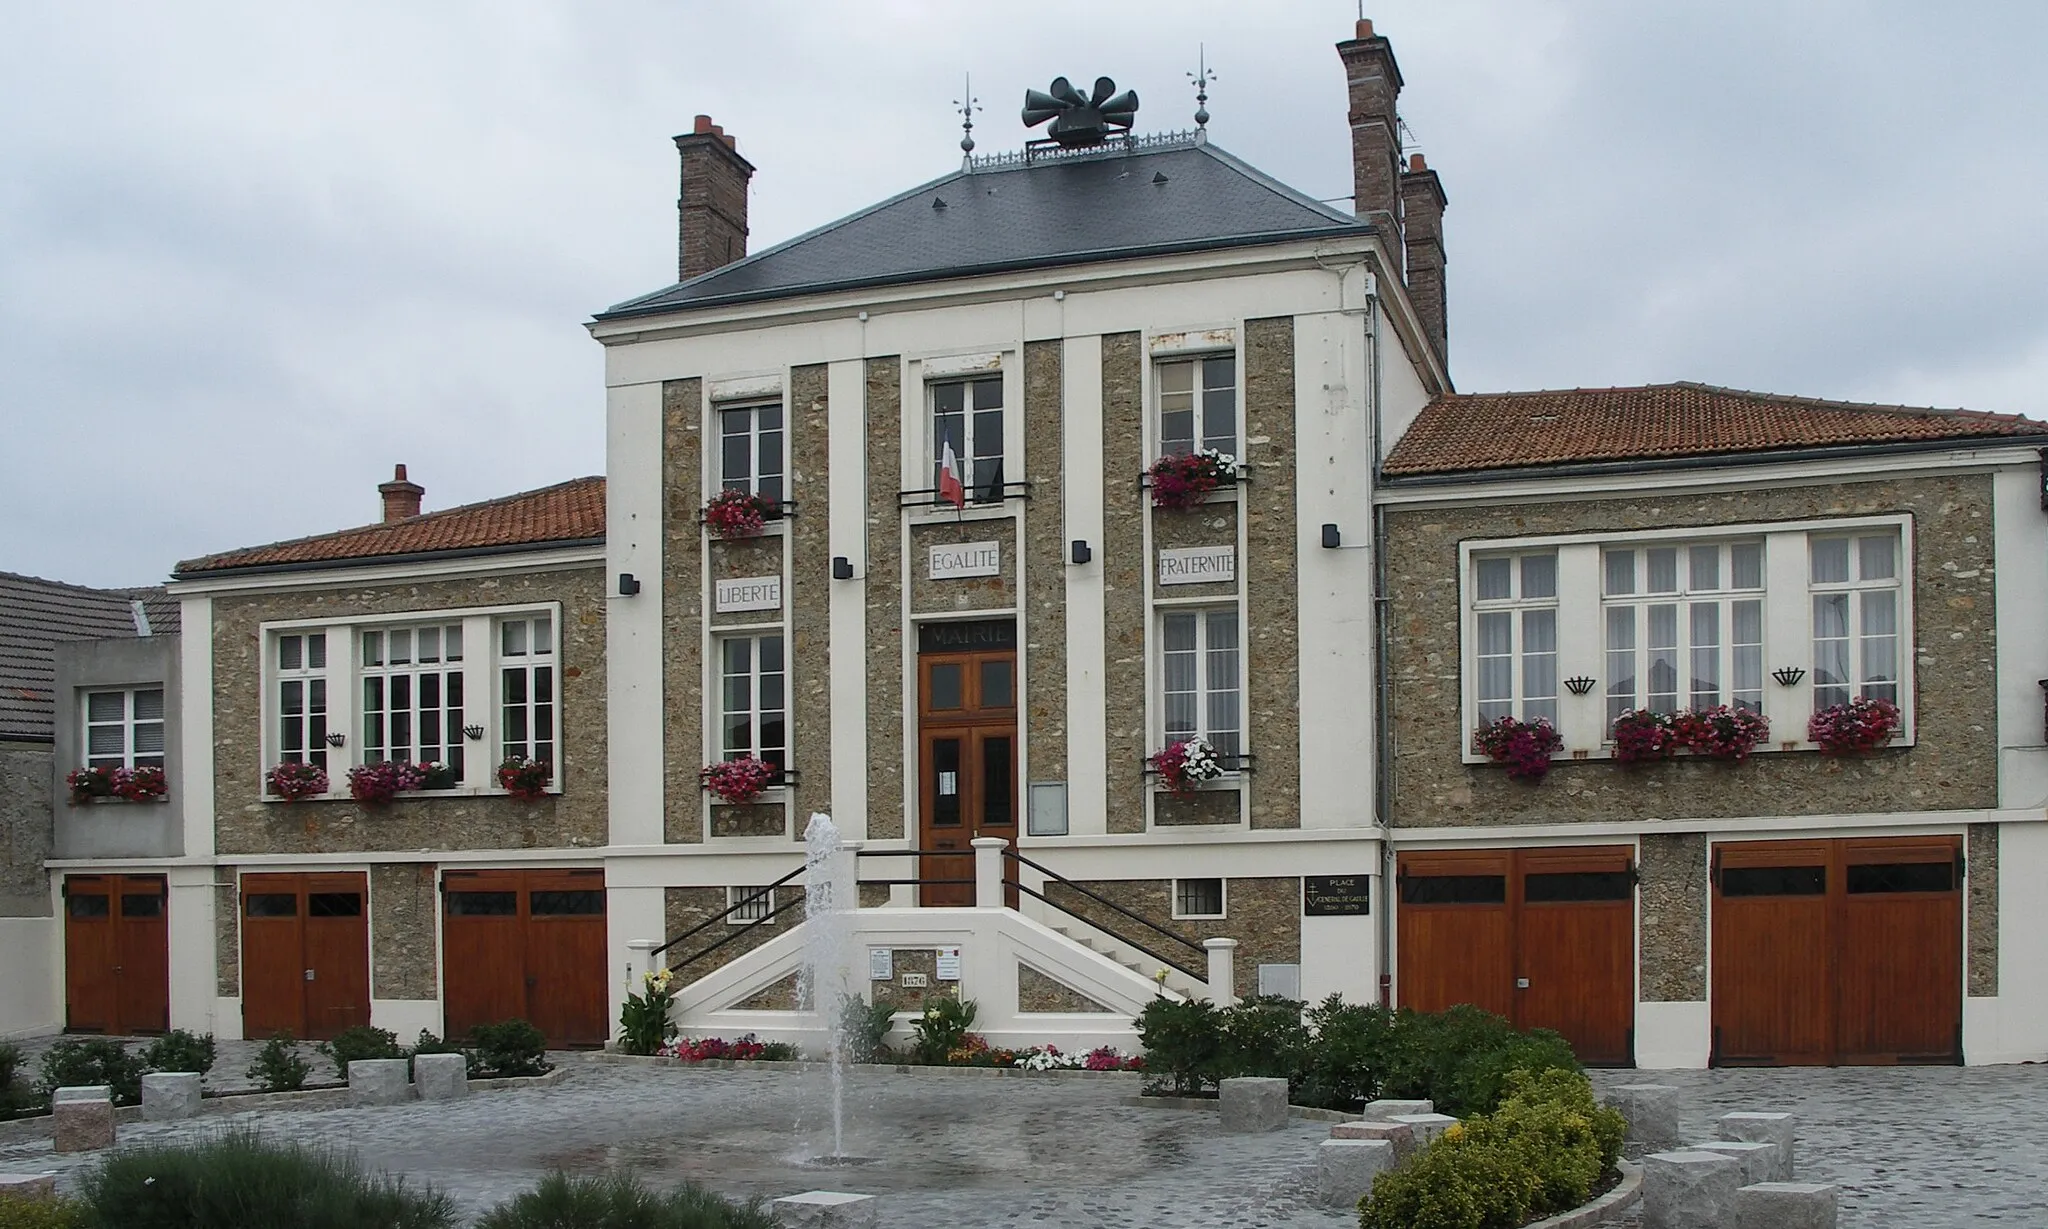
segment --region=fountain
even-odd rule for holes
[[[848,1043],[842,1021],[841,1005],[859,990],[853,976],[853,911],[858,907],[854,854],[843,845],[837,827],[826,813],[812,813],[805,831],[806,856],[805,951],[797,998],[818,1016],[825,1042],[830,1088],[833,1147],[828,1163],[845,1163],[843,1105]]]

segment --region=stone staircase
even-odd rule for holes
[[[1188,998],[1207,997],[1206,984],[1190,978],[1180,971],[1134,948],[1091,925],[1062,914],[1040,920],[1048,929],[1074,943],[1146,978],[1158,981],[1161,970],[1165,972],[1164,985]]]

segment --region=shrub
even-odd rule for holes
[[[1345,1110],[1379,1097],[1383,1069],[1396,1036],[1395,1015],[1381,1006],[1346,1004],[1334,994],[1308,1011],[1308,1024],[1315,1037],[1305,1056],[1297,1083],[1289,1095],[1294,1104]]]
[[[147,1070],[158,1072],[183,1072],[205,1074],[211,1070],[216,1060],[216,1044],[212,1034],[197,1035],[182,1029],[175,1029],[156,1039],[143,1049],[142,1060]]]
[[[443,1039],[429,1030],[422,1029],[418,1035],[415,1044],[405,1050],[405,1056],[409,1061],[409,1076],[413,1075],[410,1060],[422,1055],[443,1054],[463,1054],[467,1057],[468,1051],[460,1043]]]
[[[0,1229],[84,1229],[86,1222],[84,1205],[69,1199],[28,1199],[0,1195]]]
[[[547,1060],[544,1035],[537,1027],[524,1020],[514,1019],[475,1027],[469,1036],[471,1057],[470,1074],[478,1078],[504,1078],[542,1075],[553,1069]]]
[[[327,1229],[373,1225],[383,1229],[440,1229],[457,1224],[455,1207],[447,1195],[428,1189],[409,1188],[402,1179],[366,1173],[353,1159],[299,1145],[265,1142],[248,1132],[235,1132],[195,1145],[147,1144],[115,1153],[81,1180],[83,1199],[96,1223],[130,1229],[268,1229],[279,1226]]]
[[[0,1090],[13,1084],[16,1076],[21,1068],[25,1054],[19,1045],[11,1042],[0,1041]]]
[[[628,1054],[652,1055],[676,1035],[676,1027],[671,1017],[671,1010],[676,994],[673,970],[665,967],[643,974],[641,993],[630,993],[622,1007],[620,1022],[620,1048]]]
[[[557,1171],[542,1180],[537,1187],[487,1212],[476,1224],[476,1229],[750,1229],[774,1229],[776,1222],[757,1200],[743,1204],[728,1201],[690,1182],[663,1194],[650,1191],[629,1175],[571,1178]]]
[[[1276,996],[1253,996],[1220,1011],[1222,1033],[1214,1079],[1249,1076],[1297,1079],[1311,1041],[1301,1002]]]
[[[1201,1000],[1176,1001],[1161,996],[1150,1001],[1134,1022],[1145,1053],[1148,1088],[1169,1089],[1180,1096],[1199,1093],[1206,1083],[1214,1079],[1223,1040],[1221,1015],[1211,1003]]]
[[[280,1031],[267,1040],[244,1073],[264,1092],[295,1091],[302,1088],[311,1070],[310,1064],[298,1051],[289,1032]]]
[[[870,1003],[860,997],[849,995],[842,1001],[839,1022],[840,1034],[847,1049],[847,1061],[865,1063],[878,1061],[890,1055],[886,1039],[893,1026],[895,1006],[887,1002]]]
[[[976,1004],[971,1001],[948,997],[934,1000],[914,1021],[913,1054],[916,1062],[928,1065],[945,1064],[953,1051],[964,1048],[977,1013]]]
[[[802,1056],[800,1049],[792,1043],[780,1041],[772,1041],[764,1044],[759,1058],[763,1061],[787,1062],[800,1060]]]
[[[361,1060],[392,1059],[407,1057],[406,1051],[401,1047],[395,1035],[390,1031],[369,1026],[355,1026],[344,1030],[331,1041],[320,1043],[315,1049],[335,1065],[337,1079],[347,1079],[349,1062]]]
[[[141,1057],[130,1054],[120,1042],[106,1038],[68,1038],[55,1043],[44,1055],[41,1065],[41,1091],[47,1094],[64,1087],[105,1085],[111,1087],[116,1105],[139,1104],[141,1076],[145,1073]]]

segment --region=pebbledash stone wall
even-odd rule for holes
[[[663,712],[664,834],[667,843],[701,843],[706,837],[699,771],[705,742],[703,720],[703,650],[704,536],[699,521],[702,505],[703,381],[695,377],[665,382],[662,387],[663,633]],[[757,564],[759,559],[735,556],[735,563]]]
[[[240,915],[239,868],[231,865],[215,867],[215,903],[216,981],[217,994],[222,997],[239,996],[239,921]]]
[[[866,659],[867,782],[868,786],[867,835],[872,840],[899,839],[905,835],[903,669],[902,555],[900,525],[902,362],[900,356],[868,359],[865,371],[867,486],[867,559],[859,577],[865,593],[867,644],[894,650],[869,652]]]
[[[1012,517],[950,521],[946,520],[910,525],[908,579],[911,610],[917,615],[1012,609],[1017,605],[1017,521]],[[990,541],[1000,544],[1000,575],[932,580],[929,574],[929,551],[932,546]],[[888,653],[888,664],[901,671],[901,651]],[[885,642],[871,639],[877,647]]]
[[[50,744],[0,742],[0,916],[52,916],[51,892],[44,864],[51,854],[53,842],[53,817],[50,802],[54,769]]]
[[[213,598],[216,849],[223,855],[436,850],[596,847],[607,842],[604,571],[599,566],[462,579],[368,584],[310,591]],[[262,707],[263,623],[280,620],[331,619],[339,623],[366,616],[519,605],[559,600],[559,794],[531,801],[496,795],[403,798],[385,807],[365,808],[348,799],[285,803],[264,800]],[[486,768],[495,768],[489,749],[473,744],[466,754],[486,756]],[[342,772],[329,773],[340,788]]]
[[[1244,456],[1255,482],[1241,489],[1248,545],[1241,569],[1248,603],[1243,640],[1247,654],[1247,749],[1259,757],[1250,785],[1250,822],[1253,829],[1300,828],[1300,785],[1299,604],[1297,571],[1295,381],[1294,326],[1292,317],[1247,320],[1244,343]]]
[[[1063,343],[1030,342],[1024,351],[1024,460],[1032,495],[1023,510],[1025,598],[1021,621],[1022,724],[1028,757],[1019,783],[1020,807],[1028,808],[1030,782],[1065,782],[1067,775],[1067,722],[1066,605],[1067,537],[1064,531],[1063,400]]]
[[[1974,824],[1969,827],[1965,851],[1968,882],[1967,913],[1967,994],[1971,996],[1996,996],[1999,991],[1999,847],[2000,827],[1996,824]]]
[[[369,871],[372,997],[377,999],[428,1000],[439,998],[435,935],[438,898],[436,879],[438,868],[432,863],[374,864]]]
[[[1301,958],[1301,880],[1295,877],[1228,878],[1225,885],[1226,917],[1218,919],[1178,920],[1172,918],[1172,880],[1077,881],[1081,886],[1198,944],[1209,938],[1235,938],[1240,942],[1235,954],[1234,979],[1238,996],[1250,996],[1257,991],[1257,967],[1261,964],[1298,964]],[[1135,924],[1058,883],[1049,884],[1047,894],[1056,904],[1114,933],[1133,933]],[[1163,953],[1200,972],[1207,956],[1175,948]],[[1155,935],[1137,936],[1147,947],[1166,942]]]
[[[1108,1013],[1109,1009],[1068,986],[1021,962],[1017,968],[1017,1012],[1028,1014],[1069,1013]]]
[[[1103,543],[1099,555],[1103,581],[1107,765],[1106,830],[1112,834],[1140,833],[1146,829],[1145,757],[1149,752],[1146,719],[1146,597],[1145,519],[1150,499],[1137,483],[1144,466],[1143,348],[1139,333],[1121,333],[1102,336]]]
[[[1642,836],[1638,854],[1641,917],[1640,974],[1642,999],[1649,1002],[1695,1002],[1707,999],[1708,868],[1707,837],[1699,834],[1655,835]]]
[[[681,971],[683,982],[696,981],[804,921],[806,891],[793,882],[776,889],[771,905],[790,907],[771,919],[742,926],[726,922],[709,926],[663,955],[669,961],[679,960],[715,943],[733,932],[744,930],[744,935]],[[723,912],[728,908],[728,888],[721,886],[707,887],[669,887],[664,890],[665,938],[672,940]],[[858,898],[861,909],[887,905],[889,892],[886,886],[860,885]],[[758,996],[744,1005],[777,1010],[793,1010],[793,1001],[762,1002]],[[773,988],[767,997],[776,997]]]
[[[1964,475],[1816,485],[1712,494],[1646,494],[1637,498],[1390,512],[1386,549],[1390,586],[1392,705],[1395,741],[1393,818],[1398,827],[1434,827],[1990,808],[1997,806],[1994,581],[1991,478]],[[1558,761],[1538,787],[1510,780],[1498,766],[1462,763],[1470,732],[1462,728],[1459,545],[1466,540],[1592,532],[1695,528],[1897,513],[1912,515],[1917,746],[1850,760],[1807,752],[1757,754],[1741,766],[1697,758],[1629,768],[1606,760]]]
[[[828,368],[822,364],[793,368],[790,377],[790,450],[792,494],[812,507],[808,516],[800,512],[790,526],[791,568],[785,587],[789,618],[787,650],[790,746],[789,765],[798,772],[798,782],[787,791],[796,817],[832,808],[829,587],[831,583],[828,509],[830,505]],[[793,823],[793,836],[801,837],[803,822]]]

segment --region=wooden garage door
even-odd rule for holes
[[[448,872],[443,878],[446,1028],[450,1036],[461,1036],[479,1024],[521,1018],[536,1024],[554,1047],[603,1045],[610,1035],[605,973],[606,927],[604,879],[602,869]]]
[[[71,875],[64,882],[67,1029],[118,1035],[161,1032],[168,1028],[168,953],[166,882],[164,876]]]
[[[1712,1011],[1715,1062],[1724,1065],[1803,1065],[1959,1062],[1962,991],[1961,838],[1941,838],[1731,843],[1716,846],[1713,887]]]
[[[1399,1002],[1419,1010],[1438,1010],[1466,1002],[1504,1016],[1521,1028],[1550,1028],[1566,1037],[1583,1063],[1621,1066],[1631,1062],[1634,991],[1634,876],[1628,847],[1571,848],[1402,854],[1399,861]]]
[[[265,1038],[282,1031],[299,1038],[331,1039],[347,1028],[370,1023],[366,874],[359,872],[313,874],[250,874],[242,877],[242,946],[244,1031],[249,1038]]]

